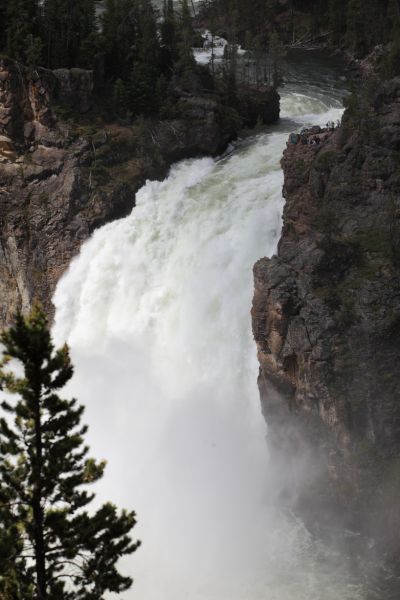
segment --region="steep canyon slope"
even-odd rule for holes
[[[33,300],[38,298],[51,313],[51,300],[57,281],[93,230],[108,222],[129,214],[135,203],[135,194],[147,179],[161,179],[165,177],[171,164],[183,158],[220,154],[237,134],[238,123],[226,118],[218,94],[204,91],[194,78],[190,90],[175,84],[163,120],[138,119],[128,126],[93,117],[79,118],[80,113],[87,113],[93,102],[93,73],[82,69],[36,70],[30,72],[16,62],[0,56],[0,294],[0,325],[8,324],[17,309],[28,310]],[[244,109],[243,124],[254,124],[258,117],[267,122],[275,122],[279,117],[279,97],[275,91],[269,89],[255,94]]]
[[[282,162],[285,179],[283,194],[286,200],[283,229],[277,255],[271,259],[263,258],[254,267],[255,291],[252,311],[254,336],[257,343],[260,366],[259,384],[264,412],[269,424],[270,446],[291,461],[300,448],[311,456],[317,474],[303,489],[302,501],[304,508],[322,506],[322,514],[330,507],[343,518],[346,525],[384,539],[387,548],[398,543],[400,475],[400,380],[398,373],[400,346],[400,178],[399,161],[400,139],[400,80],[396,78],[370,90],[362,102],[352,97],[340,128],[325,134],[326,140],[320,145],[288,144]]]

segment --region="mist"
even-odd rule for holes
[[[251,332],[252,266],[262,253],[272,256],[279,240],[282,208],[280,157],[292,123],[284,120],[282,125],[238,144],[235,153],[218,161],[204,159],[179,163],[164,182],[149,182],[137,195],[137,205],[130,216],[96,231],[59,284],[54,299],[56,310],[54,333],[56,344],[68,341],[77,372],[68,391],[87,407],[85,418],[90,427],[88,439],[94,457],[108,459],[105,477],[97,487],[97,502],[108,500],[137,512],[138,524],[133,533],[144,545],[120,566],[136,580],[131,590],[121,597],[151,600],[257,600],[329,600],[362,598],[361,591],[353,582],[340,552],[313,540],[303,523],[281,502],[283,486],[288,489],[294,466],[273,468],[267,449],[267,426],[262,415],[257,384],[258,364]],[[292,93],[283,97],[283,110],[300,122],[324,122],[341,114],[340,104]],[[302,458],[296,468],[298,480],[308,461]]]

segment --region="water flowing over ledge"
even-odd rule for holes
[[[283,201],[281,196],[282,178],[279,162],[289,131],[304,124],[322,124],[341,115],[337,93],[322,89],[307,91],[308,83],[295,83],[284,90],[282,104],[284,118],[279,126],[239,144],[234,154],[216,162],[210,159],[186,161],[175,166],[166,181],[149,183],[137,194],[137,206],[129,217],[98,230],[82,249],[59,284],[54,299],[56,314],[54,332],[57,342],[68,340],[77,369],[72,391],[86,404],[93,452],[110,460],[99,496],[137,509],[143,547],[126,567],[137,581],[126,597],[150,600],[258,600],[261,596],[273,600],[355,600],[363,597],[337,552],[314,541],[299,520],[273,506],[280,479],[270,466],[265,442],[266,428],[260,412],[256,381],[258,369],[249,316],[252,292],[252,264],[263,254],[274,254],[279,239]]]

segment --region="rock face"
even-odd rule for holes
[[[239,110],[244,120],[245,125],[251,127],[255,126],[259,120],[265,124],[274,123],[279,119],[280,111],[280,106],[279,97],[273,88],[267,86],[263,88],[244,90],[239,96]]]
[[[255,290],[252,313],[254,337],[257,343],[260,366],[259,385],[263,409],[269,425],[271,447],[288,463],[301,451],[312,457],[316,475],[303,489],[300,501],[305,505],[336,509],[347,525],[384,540],[387,549],[398,545],[400,474],[400,378],[398,373],[400,350],[400,175],[398,159],[400,147],[400,78],[382,86],[364,106],[354,106],[346,112],[340,129],[325,133],[326,140],[320,145],[288,145],[283,157],[285,210],[283,231],[276,257],[259,259],[254,268]]]
[[[59,102],[78,112],[86,112],[90,107],[92,102],[93,82],[93,72],[79,69],[61,69],[54,71],[40,68],[29,74],[22,66],[15,62],[5,58],[0,58],[0,135],[4,136],[21,151],[35,143],[44,142],[54,143],[54,136],[50,133],[56,122],[52,109],[54,103]]]
[[[60,104],[75,114],[88,111],[92,102],[93,77],[91,72],[77,69],[52,71],[39,69],[30,74],[21,66],[8,59],[0,58],[0,326],[7,325],[17,309],[28,310],[34,299],[39,299],[51,314],[51,299],[57,282],[82,244],[96,228],[112,220],[128,215],[135,204],[135,193],[148,179],[165,178],[171,164],[180,159],[204,155],[218,155],[237,134],[238,123],[227,119],[217,96],[183,91],[175,97],[163,121],[138,121],[131,127],[95,121],[80,125],[77,119],[64,121],[55,110]],[[275,92],[268,101],[280,102]],[[276,109],[271,118],[277,118]]]
[[[80,113],[85,113],[91,108],[93,101],[93,96],[94,80],[92,71],[75,68],[70,69],[59,69],[52,71],[57,81],[57,97],[61,103]]]

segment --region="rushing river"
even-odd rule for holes
[[[322,64],[309,53],[290,63],[288,82],[282,91],[282,119],[280,125],[238,143],[231,154],[218,160],[206,159],[184,161],[173,167],[166,181],[147,183],[137,195],[137,206],[129,217],[96,230],[59,284],[54,299],[57,310],[54,331],[57,343],[68,340],[77,372],[70,390],[87,406],[86,419],[90,426],[89,441],[94,456],[109,460],[104,480],[97,486],[97,497],[137,511],[139,524],[132,533],[143,541],[143,547],[122,565],[135,578],[134,587],[122,597],[127,599],[154,600],[354,600],[364,598],[339,552],[314,540],[299,519],[273,505],[277,483],[271,479],[266,442],[266,426],[261,413],[256,381],[258,370],[255,345],[251,333],[250,309],[253,290],[252,267],[257,258],[275,253],[281,226],[283,178],[279,163],[289,132],[311,124],[321,124],[340,118],[343,87],[333,68]]]

